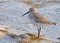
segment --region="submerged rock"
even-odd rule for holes
[[[19,43],[29,43],[23,40],[21,41],[16,42]]]
[[[10,33],[9,36],[12,38],[17,38],[18,36],[19,35],[15,34]]]

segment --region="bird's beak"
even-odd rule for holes
[[[26,13],[22,15],[22,17],[31,12],[32,11],[30,11],[26,12]]]

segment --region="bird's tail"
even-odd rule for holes
[[[56,22],[51,22],[49,21],[46,23],[56,25]]]

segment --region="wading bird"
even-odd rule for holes
[[[53,25],[51,24],[56,25],[56,23],[48,20],[44,15],[38,13],[36,8],[30,8],[29,11],[22,15],[22,17],[27,14],[29,13],[28,17],[33,25],[37,26],[38,30],[38,38],[39,38],[41,30],[41,27],[45,24]]]

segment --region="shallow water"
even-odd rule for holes
[[[48,20],[56,22],[57,24],[55,27],[54,25],[46,25],[45,27],[43,27],[42,31],[41,31],[41,35],[48,37],[47,40],[42,40],[39,42],[38,43],[42,42],[41,43],[60,43],[60,40],[57,39],[58,37],[60,37],[60,29],[59,28],[60,28],[60,19],[59,19],[60,18],[60,3],[58,3],[59,1],[45,1],[45,2],[44,1],[38,2],[38,1],[35,1],[35,2],[34,1],[30,1],[33,2],[30,4],[27,3],[26,5],[25,1],[18,1],[16,0],[15,2],[14,0],[8,1],[7,2],[6,1],[2,2],[0,1],[1,3],[0,3],[0,30],[4,29],[3,30],[5,29],[10,32],[9,33],[14,33],[20,35],[20,34],[24,34],[24,33],[34,33],[34,34],[37,34],[37,28],[35,26],[31,24],[31,22],[29,21],[29,19],[28,19],[28,15],[25,16],[23,17],[21,17],[23,13],[23,14],[28,11],[28,10],[31,6],[36,7],[38,10],[38,12],[44,15],[45,15]],[[9,36],[6,36],[4,35],[4,37],[2,39],[0,39],[0,42],[3,43],[5,42],[5,43],[16,43],[17,42],[9,37]],[[37,43],[37,41],[34,41],[30,43]],[[48,40],[52,40],[49,42]],[[2,36],[4,33],[2,33]],[[36,4],[37,6],[35,6]],[[10,40],[12,40],[10,41]],[[44,3],[43,2],[44,2]],[[8,39],[9,39],[9,40]],[[7,41],[8,40],[8,41]],[[53,41],[53,42],[52,41]]]

